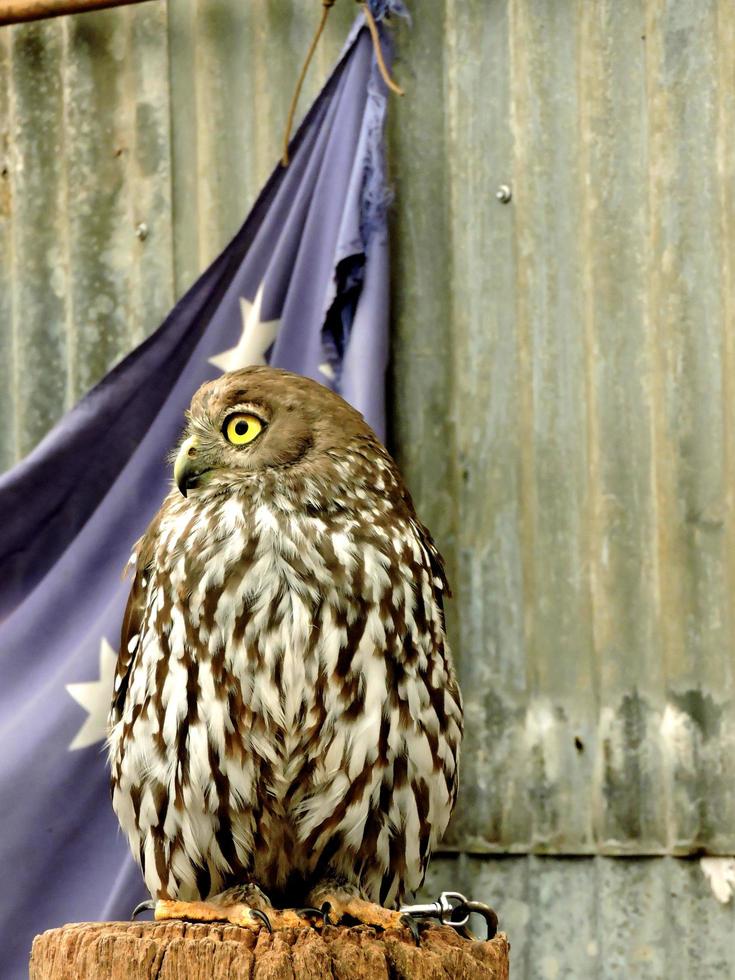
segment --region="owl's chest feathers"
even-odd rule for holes
[[[166,741],[180,739],[189,704],[196,702],[197,720],[205,727],[219,755],[235,740],[245,739],[244,750],[267,759],[285,785],[313,748],[322,729],[328,730],[354,699],[376,704],[370,709],[377,719],[386,694],[386,668],[374,653],[386,639],[377,601],[388,587],[387,558],[372,545],[358,549],[345,526],[329,527],[323,521],[260,502],[247,510],[228,501],[214,523],[209,515],[185,508],[161,530],[158,564],[169,580],[158,587],[174,598],[169,607],[156,598],[156,633],[167,638],[162,651],[155,642],[148,654],[154,659],[167,654],[168,669],[161,694]],[[358,613],[365,618],[357,635],[353,621]],[[155,676],[155,667],[150,663],[146,676]],[[344,683],[324,683],[338,675]],[[354,588],[361,590],[355,603]]]
[[[239,506],[223,506],[216,524],[201,520],[191,537],[191,522],[181,518],[168,537],[162,538],[172,595],[176,597],[171,610],[170,647],[172,659],[189,649],[200,684],[208,685],[228,696],[230,705],[261,716],[284,733],[296,727],[318,675],[318,653],[314,639],[319,598],[318,585],[304,570],[315,566],[313,537],[295,522],[263,505],[245,511]],[[178,544],[178,531],[188,540],[185,552]],[[213,700],[206,696],[198,702],[205,712]]]

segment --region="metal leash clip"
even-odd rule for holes
[[[484,903],[469,900],[459,892],[441,892],[437,901],[429,903],[401,906],[400,913],[419,918],[436,918],[443,924],[459,929],[466,927],[472,912],[478,913],[485,919],[487,931],[486,939],[491,940],[497,932],[498,919],[494,910]]]

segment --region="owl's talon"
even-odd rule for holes
[[[250,917],[261,921],[267,929],[269,933],[273,934],[273,928],[267,914],[258,909],[252,908],[249,911]]]
[[[325,925],[333,925],[329,917],[329,913],[332,911],[332,907],[329,901],[324,901],[321,906],[320,909],[323,919]]]
[[[411,925],[402,918],[403,913],[382,906],[343,891],[338,888],[328,891],[322,886],[318,886],[306,900],[320,906],[324,913],[326,924],[360,924],[377,928],[382,930],[409,927],[415,939],[415,933]],[[331,911],[333,919],[326,918]],[[325,893],[330,897],[322,901]]]
[[[145,911],[154,911],[156,903],[153,900],[149,899],[140,902],[134,909],[131,915],[131,921],[134,921],[138,915]]]
[[[294,910],[298,916],[313,925],[313,920],[317,917],[321,919],[322,926],[329,924],[327,912],[322,908],[307,907]]]
[[[417,920],[411,915],[407,913],[401,915],[399,922],[406,927],[411,933],[416,946],[420,947],[420,933],[418,920]]]

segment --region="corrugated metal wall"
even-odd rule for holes
[[[715,900],[695,856],[735,853],[735,3],[725,0],[427,0],[413,4],[414,27],[400,26],[397,72],[409,95],[392,106],[394,336],[392,365],[393,445],[421,511],[448,558],[456,593],[451,622],[466,697],[468,726],[460,807],[432,879],[494,902],[512,939],[514,978],[735,976],[735,915]],[[6,466],[30,448],[64,409],[148,331],[233,233],[275,161],[294,78],[319,10],[317,0],[176,0],[0,30],[0,413],[0,458]],[[313,95],[342,43],[355,4],[337,3],[307,89]],[[508,205],[495,198],[500,184],[513,188]]]

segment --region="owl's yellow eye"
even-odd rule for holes
[[[223,429],[226,439],[232,444],[237,446],[246,444],[254,440],[262,430],[263,426],[262,421],[252,414],[244,413],[235,413],[228,417],[225,421]]]

